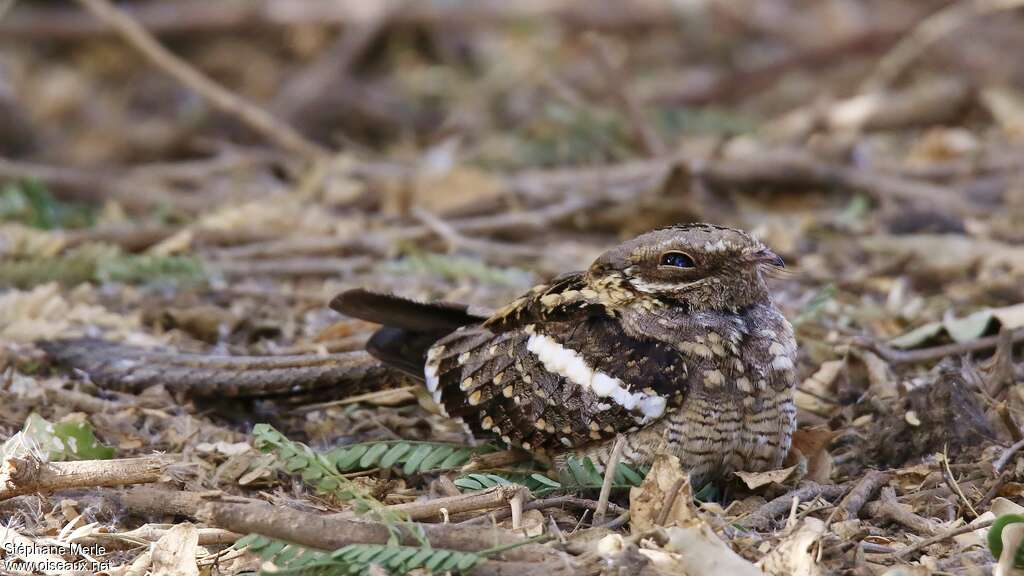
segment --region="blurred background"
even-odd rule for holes
[[[1024,68],[1015,56],[1024,50],[1023,16],[1016,1],[908,2],[766,0],[713,2],[695,0],[463,2],[450,0],[392,1],[129,1],[6,1],[0,25],[0,244],[0,283],[25,289],[55,281],[65,287],[92,281],[165,286],[160,280],[214,282],[225,305],[232,294],[301,290],[315,302],[346,285],[369,284],[421,296],[463,298],[491,306],[544,277],[579,268],[617,239],[673,222],[703,220],[743,227],[759,234],[791,263],[791,276],[780,288],[787,311],[838,314],[822,326],[890,336],[915,323],[1021,301],[1023,191],[1021,186]]]
[[[777,300],[794,324],[801,344],[800,425],[825,427],[826,440],[807,454],[830,462],[818,482],[855,480],[869,467],[908,465],[947,449],[955,456],[974,424],[1006,444],[1019,439],[1024,396],[1013,346],[1024,333],[1024,1],[704,0],[409,0],[125,0],[0,0],[0,368],[16,401],[0,406],[0,428],[13,433],[40,401],[35,389],[65,389],[71,376],[36,373],[42,357],[33,340],[87,334],[139,344],[239,354],[319,353],[359,350],[373,327],[330,312],[325,305],[340,290],[357,286],[494,307],[561,272],[582,269],[610,245],[640,232],[677,222],[706,221],[748,229],[786,258],[788,272],[772,281]],[[316,443],[331,445],[347,432],[374,438],[389,427],[403,437],[436,437],[437,427],[407,411],[326,411],[281,426]],[[968,496],[982,512],[997,494],[1019,499],[1024,484],[977,467],[978,449],[956,471]],[[129,452],[164,443],[179,448],[195,439],[153,425],[161,437],[94,414],[98,434]],[[901,503],[944,480],[934,459],[899,476]],[[949,489],[912,501],[928,518],[968,517]],[[975,385],[969,411],[956,393],[937,404],[912,392],[916,386],[953,381]],[[853,550],[836,545],[833,568],[854,566]],[[950,548],[940,568],[957,572],[963,557]],[[981,370],[971,362],[949,363],[980,350]],[[745,551],[752,560],[761,555],[755,541]],[[385,425],[363,424],[383,413]]]

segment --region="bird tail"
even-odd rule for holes
[[[485,317],[471,313],[465,305],[444,302],[422,303],[392,295],[371,292],[361,289],[354,289],[339,294],[330,303],[331,308],[346,315],[384,325],[371,337],[366,346],[367,351],[386,365],[397,369],[422,381],[427,350],[441,338],[463,326],[480,323]]]

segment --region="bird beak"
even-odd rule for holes
[[[760,264],[766,264],[778,268],[785,268],[785,262],[781,257],[769,249],[764,249],[754,254],[753,259],[754,262]]]

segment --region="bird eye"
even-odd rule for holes
[[[692,268],[696,267],[694,260],[687,254],[680,252],[667,252],[661,255],[660,266],[669,266],[681,268]]]

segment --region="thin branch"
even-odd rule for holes
[[[974,531],[990,527],[994,523],[995,519],[990,519],[951,529],[926,539],[920,541],[912,545],[893,553],[893,557],[897,559],[902,559],[917,551],[952,537]]]
[[[173,460],[165,456],[149,457],[106,460],[92,460],[69,462],[42,462],[34,458],[7,458],[0,467],[0,501],[17,496],[39,492],[50,492],[59,490],[157,482]]]
[[[615,474],[626,440],[625,436],[619,435],[616,440],[611,453],[607,462],[598,501],[598,505],[594,513],[594,523],[602,523],[606,512]]]
[[[313,159],[326,156],[328,151],[303,136],[259,107],[233,93],[166,49],[156,38],[127,13],[115,7],[107,0],[77,0],[97,18],[115,30],[122,38],[159,68],[200,95],[221,111],[237,118],[247,126],[284,149]]]
[[[957,356],[992,349],[999,345],[1000,335],[993,335],[962,343],[954,343],[927,348],[906,351],[897,349],[883,343],[865,338],[859,338],[854,341],[855,345],[870,349],[891,364],[923,363],[942,359],[948,356]],[[1024,328],[1013,331],[1011,340],[1014,344],[1024,342]]]

